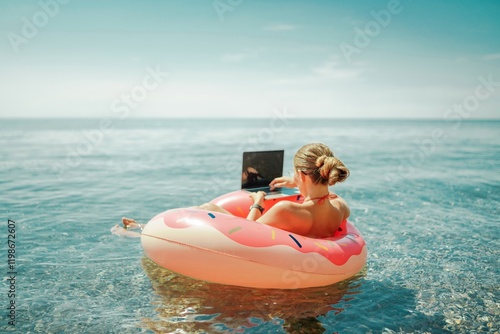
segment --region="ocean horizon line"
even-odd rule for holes
[[[236,121],[255,120],[269,120],[277,115],[271,115],[268,117],[264,117],[260,116],[252,117],[245,116],[241,117],[237,116],[206,116],[198,117],[194,116],[178,117],[173,116],[159,117],[130,117],[126,118],[114,117],[36,117],[0,117],[0,121],[24,121],[36,120],[45,121],[73,121],[84,120],[88,121],[106,119],[116,120],[128,122],[133,121],[166,121],[171,120],[176,121],[207,120],[211,121],[224,120]],[[332,120],[343,121],[394,121],[398,122],[403,121],[432,122],[451,122],[460,120],[466,122],[486,122],[491,121],[496,122],[500,121],[500,118],[476,118],[472,117],[468,118],[452,118],[448,119],[432,117],[399,117],[401,118],[393,117],[303,117],[292,115],[292,117],[288,117],[289,120],[296,121]]]

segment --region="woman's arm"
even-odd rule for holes
[[[292,188],[296,187],[296,185],[292,177],[282,176],[272,180],[270,184],[271,190],[272,190],[275,188],[282,188],[280,187]]]
[[[255,193],[250,193],[250,197],[252,198],[254,206],[255,205],[259,205],[260,207],[264,207],[264,202],[265,192],[261,191],[259,191]],[[259,217],[263,216],[261,212],[258,208],[254,207],[256,208],[250,208],[247,218],[249,220],[256,221]]]

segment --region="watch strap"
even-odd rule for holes
[[[261,213],[262,214],[264,210],[264,209],[261,205],[257,204],[254,204],[250,206],[249,211],[253,209],[253,208],[257,208]]]

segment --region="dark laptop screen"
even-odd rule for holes
[[[283,168],[284,150],[277,150],[273,151],[243,152],[242,175],[241,181],[242,183],[242,189],[252,189],[264,187],[268,187],[269,183],[276,177],[282,176]]]

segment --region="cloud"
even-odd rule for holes
[[[280,78],[274,79],[269,81],[269,84],[274,85],[292,85],[301,84],[312,83],[316,80],[311,76],[306,76],[304,77],[298,77],[284,78]]]
[[[297,29],[299,27],[289,24],[275,24],[271,25],[264,27],[264,30],[269,31],[276,32],[293,31]]]
[[[323,64],[317,67],[313,68],[313,73],[318,76],[323,78],[330,79],[348,79],[355,78],[359,77],[363,70],[349,67],[346,67],[337,61],[333,58]]]
[[[312,68],[310,73],[306,75],[295,77],[290,77],[273,79],[269,83],[273,85],[285,85],[308,84],[315,84],[319,82],[329,81],[350,80],[359,78],[364,70],[360,68],[355,68],[352,66],[347,66],[341,62],[337,61],[335,57],[331,57],[330,59],[323,63]]]
[[[246,59],[251,58],[249,54],[243,53],[228,53],[230,54],[225,54],[222,56],[222,60],[226,62],[240,62]]]
[[[499,60],[500,58],[500,53],[495,53],[493,54],[487,54],[482,57],[485,60]]]
[[[258,58],[264,51],[265,53],[265,49],[261,48],[257,48],[255,49],[244,49],[243,51],[239,52],[227,53],[222,55],[222,61],[227,62],[231,62],[235,63],[242,62],[248,60]]]

